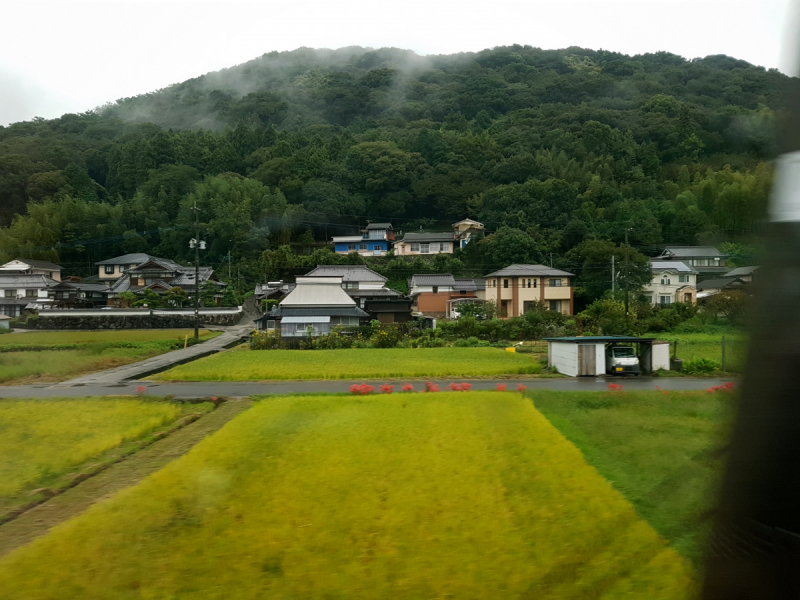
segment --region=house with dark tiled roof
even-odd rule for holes
[[[403,294],[386,286],[387,278],[363,265],[320,265],[305,275],[307,277],[341,277],[343,289],[357,304],[361,308],[368,312],[371,318],[386,323],[406,322],[411,320],[411,301],[406,299]]]
[[[679,261],[696,270],[698,282],[706,278],[719,277],[731,269],[726,264],[727,255],[710,246],[696,246],[666,245],[660,255],[653,259],[659,261]]]
[[[29,259],[15,259],[0,266],[0,277],[7,274],[34,275],[43,275],[57,281],[61,281],[61,275],[62,267],[58,265],[48,261]]]
[[[682,261],[670,260],[651,259],[650,263],[653,274],[653,278],[643,291],[645,296],[651,304],[662,306],[675,303],[688,303],[695,304],[697,300],[697,285],[696,281],[697,271]]]
[[[45,275],[33,274],[6,273],[0,276],[0,314],[12,317],[19,317],[26,311],[33,311],[52,306],[54,294],[52,290],[59,282]]]
[[[482,302],[477,293],[478,287],[473,279],[462,278],[456,279],[452,274],[415,274],[409,280],[409,293],[413,303],[412,307],[414,311],[423,315],[438,318],[452,318],[458,315],[457,306],[466,302]]]
[[[484,276],[486,284],[485,299],[496,304],[500,318],[505,318],[519,316],[532,309],[536,303],[543,303],[548,309],[567,315],[574,315],[574,300],[572,280],[576,275],[568,272],[543,265],[514,264]]]

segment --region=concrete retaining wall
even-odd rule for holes
[[[35,318],[29,318],[27,326],[32,329],[47,330],[104,330],[141,329],[181,329],[194,327],[194,315],[183,311],[171,314],[168,312],[152,311],[142,314],[139,310],[134,314],[120,314],[115,311],[91,311],[96,314],[85,314],[90,311],[76,311],[82,314],[70,313],[66,311],[44,311]],[[237,324],[243,315],[242,309],[226,311],[200,312],[200,321],[202,325],[228,326]]]

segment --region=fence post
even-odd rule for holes
[[[725,373],[726,371],[726,348],[725,337],[723,334],[722,339],[722,372]]]

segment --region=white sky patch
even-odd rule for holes
[[[782,40],[791,38],[797,29],[790,0],[558,0],[467,0],[440,2],[433,0],[326,0],[197,2],[189,0],[22,1],[0,0],[0,15],[5,29],[0,41],[0,125],[40,116],[51,119],[67,112],[81,112],[120,98],[146,93],[212,71],[239,64],[273,50],[284,51],[300,47],[331,48],[350,46],[410,48],[420,54],[449,54],[517,43],[549,49],[576,46],[635,54],[664,50],[690,58],[723,53],[755,64],[793,72],[798,64],[793,52],[782,52]]]

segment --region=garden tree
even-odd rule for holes
[[[750,296],[744,292],[739,290],[723,290],[705,299],[702,310],[716,320],[720,316],[728,320],[732,324],[739,325],[743,325],[750,303]]]
[[[608,240],[594,238],[586,240],[568,252],[566,256],[578,276],[576,284],[575,295],[576,301],[587,305],[603,297],[612,288],[612,256],[614,257],[616,289],[623,290],[627,287],[630,297],[634,297],[648,284],[652,281],[652,271],[648,258],[634,248],[623,245],[619,246]]]
[[[138,298],[135,293],[129,291],[125,291],[118,294],[118,299],[122,308],[131,307],[136,302]]]
[[[543,262],[543,255],[542,246],[531,236],[519,229],[508,227],[502,227],[496,232],[486,237],[476,244],[478,251],[479,263],[485,272],[500,269],[513,263],[521,263],[538,264]]]
[[[635,311],[626,318],[625,305],[619,298],[609,297],[596,299],[583,311],[578,314],[576,319],[580,328],[585,331],[598,335],[629,335],[635,333],[636,329],[635,318]]]
[[[179,286],[175,286],[163,294],[163,301],[164,305],[170,308],[181,308],[189,301],[189,294]]]
[[[160,295],[154,291],[149,289],[144,289],[138,297],[138,299],[130,306],[137,307],[145,307],[153,309],[156,308],[161,308],[165,306],[165,299]]]

